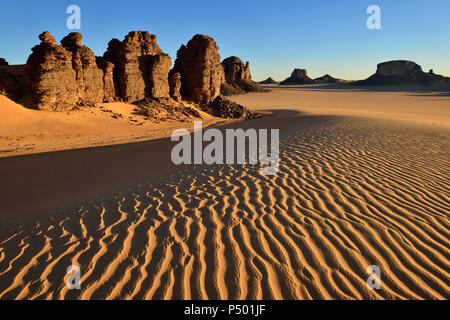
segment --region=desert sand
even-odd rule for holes
[[[1,193],[0,254],[0,299],[397,299],[450,299],[450,145],[450,97],[446,94],[413,92],[373,92],[365,90],[337,90],[327,87],[276,88],[271,92],[237,96],[232,99],[253,109],[270,111],[271,115],[264,118],[229,124],[220,128],[281,128],[280,171],[276,176],[261,176],[257,166],[243,165],[186,166],[176,167],[170,165],[170,149],[173,144],[170,139],[0,159]],[[81,267],[81,290],[68,290],[65,283],[67,268],[70,264]],[[381,290],[372,290],[367,287],[367,266],[378,265],[381,270]],[[112,125],[109,139],[126,136],[113,131]],[[84,142],[103,143],[86,134]],[[29,118],[30,110],[23,110],[23,117]],[[27,145],[27,137],[20,142]],[[41,121],[57,122],[46,118]]]
[[[137,113],[134,105],[120,102],[99,104],[101,108],[84,108],[78,111],[64,112],[39,111],[28,109],[15,103],[4,96],[0,94],[0,107],[2,118],[0,129],[0,157],[5,157],[62,150],[119,144],[124,143],[152,140],[170,136],[174,129],[187,127],[178,121],[169,119],[157,122],[147,120],[145,116]],[[206,126],[224,122],[224,120],[213,117],[201,111],[199,111]]]

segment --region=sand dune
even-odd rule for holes
[[[448,205],[450,201],[450,154],[448,128],[388,120],[338,116],[304,116],[291,114],[285,116],[280,145],[281,161],[278,175],[271,177],[262,176],[256,166],[187,166],[159,177],[145,178],[131,185],[112,188],[42,214],[40,219],[26,219],[21,223],[2,227],[7,231],[0,233],[0,299],[298,299],[450,299],[450,222]],[[80,265],[82,273],[82,290],[67,290],[65,283],[67,266]],[[371,265],[381,266],[382,290],[368,290],[366,268]],[[266,119],[246,122],[245,126],[264,126]]]

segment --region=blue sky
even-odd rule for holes
[[[131,0],[124,1],[84,0],[70,0],[14,1],[2,0],[0,15],[0,57],[6,58],[11,64],[25,63],[32,47],[39,43],[38,34],[46,30],[50,31],[58,41],[70,31],[66,26],[66,8],[73,4],[79,5],[82,11],[82,27],[80,31],[84,37],[83,43],[93,49],[96,55],[103,55],[110,38],[122,39],[130,30],[146,30],[157,35],[160,47],[175,59],[178,48],[195,34],[200,33],[213,36],[219,45],[222,58],[235,55],[246,61],[250,61],[254,80],[261,80],[271,76],[279,81],[285,79],[294,68],[306,68],[311,76],[316,77],[328,73],[336,77],[348,79],[362,79],[375,72],[377,63],[397,59],[413,60],[421,65],[427,71],[432,68],[435,72],[450,76],[450,0],[294,0],[290,1],[276,0],[207,1],[199,0],[186,1],[174,0],[167,1]],[[370,30],[366,28],[367,7],[373,4],[380,5],[382,30]]]

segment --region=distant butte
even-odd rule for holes
[[[307,71],[304,69],[294,69],[290,77],[281,82],[280,85],[298,85],[309,84],[313,84],[316,82],[315,81],[307,76]]]
[[[378,64],[376,73],[367,79],[365,80],[355,82],[356,85],[393,85],[412,84],[429,86],[440,82],[444,83],[445,82],[450,83],[450,78],[434,74],[431,69],[429,73],[423,72],[421,66],[412,61],[400,60],[391,61]]]

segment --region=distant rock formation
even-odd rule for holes
[[[41,43],[33,48],[27,62],[30,74],[30,81],[32,96],[32,104],[39,109],[60,110],[73,108],[78,99],[77,80],[76,82],[77,73],[73,66],[73,54],[62,46],[57,44],[53,36],[48,32],[44,32],[39,37]]]
[[[79,33],[74,33],[69,34],[61,40],[61,44],[64,48],[72,53],[72,66],[76,73],[76,78],[77,98],[82,104],[93,105],[91,104],[101,103],[104,99],[104,72],[97,66],[95,54],[87,46],[83,46],[81,42],[84,37]]]
[[[102,57],[115,65],[114,73],[114,77],[118,85],[118,93],[125,102],[133,102],[141,100],[145,98],[169,98],[169,89],[168,76],[172,62],[170,57],[161,50],[157,43],[157,37],[145,31],[131,31],[121,43],[117,38],[110,41],[107,51]]]
[[[228,95],[241,94],[251,92],[260,92],[265,90],[252,80],[249,63],[244,64],[242,60],[237,57],[233,56],[226,59],[222,62],[225,74],[225,81],[222,85],[221,91],[223,95]]]
[[[181,89],[181,75],[178,73],[173,73],[170,78],[169,84],[170,86],[170,94],[171,98],[178,102],[179,102],[182,100],[180,91]]]
[[[279,83],[272,78],[270,77],[265,80],[258,83],[260,84],[277,84]]]
[[[9,65],[7,61],[3,58],[0,58],[0,66],[8,66]]]
[[[324,76],[314,79],[315,83],[322,84],[329,84],[342,83],[346,82],[344,80],[335,78],[333,77],[328,74],[324,75]]]
[[[179,73],[181,76],[181,92],[183,99],[200,104],[207,104],[220,95],[221,86],[224,81],[224,71],[221,63],[221,59],[219,53],[219,49],[214,39],[208,36],[197,34],[190,40],[186,46],[182,45],[178,51],[174,67],[170,74]]]
[[[224,68],[225,76],[225,80],[230,83],[239,80],[252,80],[251,76],[249,62],[244,65],[243,61],[239,58],[235,56],[231,56],[223,60],[222,64]]]
[[[448,78],[432,73],[433,72],[427,73],[423,72],[421,66],[411,61],[398,60],[378,64],[376,73],[367,79],[365,80],[355,82],[356,85],[395,85],[408,84],[431,85],[440,81],[448,81]]]
[[[315,81],[307,76],[307,71],[304,69],[294,69],[290,77],[280,83],[280,85],[296,85],[309,84],[313,84],[316,82]]]

